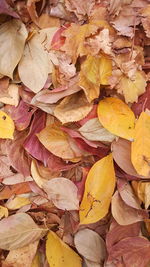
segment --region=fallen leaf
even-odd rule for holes
[[[22,207],[31,203],[30,199],[28,197],[18,196],[20,195],[13,197],[15,198],[10,198],[5,204],[5,206],[8,208],[6,209],[13,210],[20,209]]]
[[[25,47],[24,53],[20,62],[19,61],[18,69],[19,75],[22,82],[35,93],[39,92],[44,86],[48,77],[49,69],[49,63],[47,55],[40,41],[40,37],[36,34],[28,41]]]
[[[90,104],[87,100],[85,96],[84,92],[81,91],[77,93],[70,96],[65,97],[56,107],[54,111],[54,113],[55,117],[59,119],[63,124],[66,123],[71,122],[78,121],[84,118],[92,109],[92,103]]]
[[[58,267],[71,267],[69,266],[76,267],[80,267],[82,266],[81,259],[74,251],[59,238],[58,237],[54,232],[50,231],[47,237],[46,246],[46,255],[49,265],[50,265]]]
[[[110,153],[110,155],[103,158],[95,163],[90,170],[87,177],[85,185],[85,189],[79,212],[80,216],[80,224],[85,224],[92,223],[96,222],[105,216],[108,212],[109,206],[110,206],[111,198],[112,195],[115,187],[115,176],[113,164],[112,156]]]
[[[79,230],[75,235],[74,240],[76,248],[81,255],[88,260],[98,264],[103,264],[105,260],[106,256],[106,249],[104,240],[95,232],[89,229],[82,229],[84,230]]]
[[[6,207],[0,206],[0,220],[4,217],[8,217],[9,213],[8,214],[8,209]]]
[[[43,188],[47,194],[49,199],[53,201],[54,205],[58,208],[64,210],[78,210],[79,208],[79,201],[77,193],[78,191],[76,186],[73,182],[66,178],[60,177],[58,178],[54,178],[49,181],[44,183],[43,186]]]
[[[124,75],[119,82],[118,86],[117,87],[118,92],[123,94],[125,98],[126,103],[130,102],[131,103],[136,102],[138,101],[138,97],[144,93],[146,88],[146,78],[143,72],[139,71],[136,71],[134,79],[132,80]]]
[[[145,93],[141,95],[138,99],[137,103],[133,103],[131,107],[133,111],[136,116],[140,116],[140,114],[141,112],[147,110],[145,109],[149,109],[150,111],[150,85],[148,82],[147,87]]]
[[[100,101],[98,107],[98,116],[99,120],[103,126],[105,128],[113,134],[131,141],[133,140],[134,127],[135,119],[134,113],[132,111],[124,102],[117,98],[111,97],[107,98],[104,98],[106,99]]]
[[[112,204],[111,208],[112,214],[114,218],[117,222],[118,224],[123,225],[129,225],[137,222],[142,221],[147,218],[147,215],[145,211],[143,210],[138,210],[133,208],[129,206],[123,201],[118,192],[119,191],[116,191],[112,198],[112,200],[111,204]]]
[[[0,5],[0,14],[6,14],[16,18],[19,18],[19,16],[13,9],[6,0],[1,0]]]
[[[20,20],[14,19],[0,25],[0,44],[1,48],[0,53],[0,73],[9,77],[12,79],[13,77],[13,73],[15,68],[19,62],[22,56],[26,39],[27,37],[27,30],[25,26]]]
[[[0,200],[8,199],[15,194],[16,195],[20,194],[27,193],[31,192],[31,190],[28,182],[24,182],[20,183],[11,185],[6,185],[0,192]]]
[[[2,111],[0,111],[0,138],[7,139],[13,139],[14,132],[15,128],[13,120],[4,112]]]
[[[150,116],[148,113],[144,112],[142,112],[139,118],[136,123],[134,137],[134,141],[132,142],[131,149],[131,160],[134,167],[139,175],[146,176],[146,177],[150,176]]]
[[[93,0],[89,0],[88,4],[87,6],[87,2],[88,1],[84,0],[82,2],[79,0],[75,1],[77,0],[65,0],[65,5],[68,11],[69,10],[70,12],[74,12],[75,14],[78,18],[80,20],[84,19],[86,15],[90,15],[90,14],[95,3],[95,1]]]
[[[87,139],[91,141],[111,142],[115,139],[115,135],[111,134],[110,132],[105,129],[99,121],[98,118],[92,118],[94,119],[89,119],[83,126],[79,128],[79,132]]]
[[[39,241],[35,241],[28,245],[21,248],[18,248],[10,251],[5,260],[3,264],[3,267],[13,266],[17,267],[24,266],[22,267],[27,267],[31,266],[33,260],[37,250],[38,242]]]
[[[10,84],[8,88],[8,95],[6,96],[0,97],[0,102],[4,103],[5,104],[14,105],[15,107],[18,106],[19,100],[19,88],[18,86],[14,84]]]
[[[108,85],[109,83],[109,79],[112,73],[112,60],[105,56],[101,55],[100,60],[100,68],[99,72],[100,78],[100,83],[103,85]]]
[[[11,250],[15,249],[20,248],[27,245],[31,242],[33,242],[40,238],[42,235],[43,229],[40,229],[29,215],[25,213],[17,213],[17,214],[9,216],[8,218],[5,218],[0,221],[0,248],[7,250]],[[8,228],[9,225],[9,230]]]

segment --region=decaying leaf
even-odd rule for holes
[[[79,128],[79,132],[86,138],[89,140],[94,141],[111,142],[115,139],[115,135],[112,134],[104,128],[98,119],[99,118],[92,118],[94,119],[89,119],[83,126]]]
[[[58,208],[64,210],[78,210],[79,208],[79,201],[78,197],[77,192],[78,191],[76,186],[73,182],[68,179],[61,177],[59,178],[54,178],[49,181],[44,183],[43,186],[44,189],[47,194],[49,199],[53,201],[54,205]]]
[[[0,111],[0,138],[9,139],[13,139],[14,130],[15,128],[13,120],[4,112],[2,111]]]
[[[21,248],[18,248],[10,251],[5,260],[3,264],[3,267],[12,266],[18,267],[22,266],[27,267],[31,266],[33,260],[37,250],[38,242],[39,241],[35,241],[28,245]]]
[[[82,266],[81,259],[73,250],[60,239],[58,237],[54,232],[50,231],[47,237],[46,246],[46,255],[49,265],[54,265],[57,267],[64,267],[64,266],[68,267],[72,266],[73,267],[80,267]]]
[[[37,33],[37,35],[33,36],[27,43],[25,47],[24,53],[20,62],[19,61],[18,69],[19,75],[22,82],[35,93],[39,92],[44,86],[48,77],[49,69],[49,60],[45,51],[40,41],[40,38]]]
[[[0,221],[0,248],[7,250],[11,250],[23,247],[39,239],[42,235],[43,229],[40,229],[29,215],[25,213],[17,213],[17,214],[9,216],[8,218],[5,218]]]
[[[132,163],[138,174],[146,177],[150,176],[150,115],[147,113],[146,112],[142,112],[139,118],[136,123],[134,135],[134,141],[132,142],[131,149],[131,157]]]
[[[70,96],[65,97],[56,107],[54,111],[54,115],[64,124],[65,123],[71,122],[78,121],[84,118],[92,109],[92,103],[90,104],[87,100],[85,96],[84,92],[81,91],[77,93]]]
[[[85,224],[92,223],[96,222],[105,216],[107,213],[110,205],[111,197],[113,193],[115,186],[115,176],[113,164],[112,155],[110,154],[110,155],[105,157],[94,164],[92,168],[90,170],[87,177],[85,185],[85,189],[82,201],[80,207],[80,224]]]
[[[135,119],[134,113],[131,110],[124,102],[117,98],[110,97],[108,98],[104,98],[106,99],[100,101],[98,107],[98,116],[99,120],[103,126],[105,128],[113,134],[131,141],[133,140],[134,127]]]
[[[1,46],[0,53],[0,73],[7,76],[11,78],[13,78],[13,73],[15,68],[19,62],[22,56],[26,39],[28,34],[27,35],[27,30],[25,26],[20,20],[14,19],[0,25],[0,48]]]
[[[79,230],[76,234],[74,239],[75,245],[79,253],[86,259],[90,261],[98,264],[102,264],[104,261],[106,257],[106,249],[104,241],[98,234],[93,231],[89,229],[82,229],[84,230]]]

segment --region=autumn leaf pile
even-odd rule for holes
[[[138,267],[150,267],[150,220],[149,216],[150,202],[150,47],[150,0],[7,0],[0,0],[0,266],[5,267]]]

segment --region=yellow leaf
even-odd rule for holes
[[[99,73],[100,58],[89,55],[88,55],[86,59],[82,64],[81,67],[82,71],[86,76],[88,80],[94,84],[100,84]]]
[[[84,75],[82,71],[80,71],[79,76],[79,83],[78,85],[83,89],[88,101],[90,102],[96,98],[98,98],[100,93],[100,85],[98,84],[94,84],[89,80],[88,79],[86,75]]]
[[[108,78],[109,80],[109,78],[112,74],[112,60],[102,55],[100,58],[100,65],[99,69],[100,67],[99,71],[100,79],[100,84],[104,85],[108,85],[109,83]]]
[[[64,98],[56,107],[54,111],[54,113],[55,117],[59,119],[63,124],[66,123],[71,122],[78,121],[82,119],[92,110],[93,104],[88,102],[86,97],[83,91],[81,90],[80,92],[73,94]]]
[[[150,114],[149,116],[146,112],[142,112],[137,122],[135,127],[134,140],[132,143],[131,148],[131,160],[133,165],[136,170],[140,175],[148,177],[150,174]]]
[[[41,143],[52,153],[57,156],[67,160],[77,158],[85,154],[85,150],[84,152],[79,149],[76,144],[74,140],[70,138],[67,134],[60,129],[60,128],[53,124],[54,125],[50,125],[45,128],[39,133],[37,135],[38,138]]]
[[[112,133],[118,136],[126,139],[131,141],[133,138],[134,128],[135,118],[134,114],[130,108],[124,102],[117,98],[109,97],[99,102],[98,109],[98,116],[99,120],[103,126],[105,128]]]
[[[8,209],[6,207],[0,206],[0,219],[2,219],[4,217],[8,217]]]
[[[116,179],[115,180],[115,175],[112,156],[111,154],[96,162],[90,170],[86,179],[84,195],[80,206],[80,224],[85,224],[94,223],[98,221],[104,217],[108,212],[111,200],[112,195],[114,191]]]
[[[85,39],[93,34],[95,34],[98,28],[98,26],[89,24],[80,25],[72,23],[70,27],[66,30],[65,31],[64,35],[66,38],[65,43],[61,49],[66,52],[67,52],[68,55],[71,56],[73,63],[75,63],[78,56],[82,56],[87,54],[87,52],[86,48],[84,44]]]
[[[14,130],[15,128],[13,120],[4,112],[2,111],[0,111],[0,138],[7,139],[7,138],[9,139],[13,139]]]
[[[136,71],[134,80],[132,80],[124,75],[122,77],[118,85],[118,92],[123,94],[125,98],[125,100],[128,104],[128,102],[132,103],[137,101],[139,96],[145,92],[146,84],[146,79],[142,72],[138,71]]]
[[[48,262],[50,266],[61,267],[81,267],[82,265],[82,261],[78,254],[77,254],[67,245],[57,236],[54,232],[50,231],[47,237],[46,246],[46,255]]]
[[[33,260],[31,267],[40,267],[41,263],[40,265],[40,260],[39,253],[36,253],[36,254]]]

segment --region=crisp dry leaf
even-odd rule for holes
[[[6,96],[0,97],[0,102],[1,102],[5,104],[14,105],[15,107],[18,106],[19,100],[19,89],[18,85],[14,84],[10,84],[8,88],[8,95]]]
[[[82,2],[79,0],[65,0],[65,5],[68,11],[69,10],[70,12],[74,12],[76,16],[77,16],[79,20],[81,20],[85,18],[85,16],[90,14],[93,7],[95,3],[95,0],[89,0],[87,5],[87,1],[85,0],[82,1]]]
[[[6,207],[0,206],[0,220],[4,217],[8,217],[8,209]]]
[[[37,250],[38,245],[38,241],[35,241],[28,245],[21,248],[18,248],[10,251],[5,260],[3,264],[3,267],[7,267],[10,266],[19,267],[24,266],[22,267],[27,267],[31,266],[33,260]]]
[[[141,210],[135,209],[129,206],[123,201],[118,192],[119,191],[116,191],[112,198],[112,200],[111,204],[112,204],[111,208],[112,214],[114,218],[117,222],[118,224],[123,225],[129,225],[137,222],[142,221],[147,218],[147,215],[145,211],[143,210]]]
[[[0,48],[1,46],[0,53],[0,73],[9,77],[12,79],[13,77],[13,73],[15,68],[19,62],[22,56],[26,39],[28,34],[25,26],[20,20],[14,19],[0,25]]]
[[[137,122],[135,127],[134,140],[132,143],[131,148],[131,157],[132,163],[138,174],[143,176],[148,177],[150,176],[150,115],[147,113],[146,112],[142,112]]]
[[[8,200],[5,204],[6,207],[10,210],[15,210],[20,208],[31,203],[30,199],[28,197],[16,196],[13,198]]]
[[[13,139],[13,136],[15,128],[13,120],[4,112],[2,111],[0,111],[0,138],[7,139]]]
[[[60,177],[58,178],[54,178],[49,181],[44,183],[43,186],[44,189],[47,194],[49,199],[53,201],[54,205],[58,208],[64,210],[78,210],[79,208],[78,190],[75,184],[67,178]]]
[[[99,102],[98,109],[98,116],[99,120],[103,126],[105,128],[113,134],[131,141],[132,140],[133,140],[134,127],[135,119],[134,113],[132,111],[124,102],[117,98],[111,97],[103,99]]]
[[[129,103],[137,102],[139,96],[145,92],[146,86],[146,78],[143,72],[139,71],[136,71],[135,76],[136,77],[132,80],[129,78],[123,75],[119,83],[117,89],[118,87],[118,92],[123,94],[125,98],[126,103],[131,102]]]
[[[25,213],[17,213],[14,215],[12,215],[7,218],[2,219],[0,222],[0,248],[7,250],[11,250],[23,247],[35,241],[41,237],[44,229],[40,229],[29,215]]]
[[[74,140],[70,137],[63,131],[57,126],[53,124],[52,124],[44,128],[39,134],[38,132],[37,136],[39,140],[44,146],[45,148],[56,156],[57,156],[63,159],[72,159],[77,158],[82,156],[84,152],[78,148]]]
[[[70,27],[66,30],[63,32],[63,36],[65,36],[66,37],[65,44],[60,48],[64,51],[72,58],[73,63],[75,63],[78,57],[78,56],[82,56],[87,54],[87,51],[85,45],[84,47],[84,42],[86,38],[96,33],[98,28],[96,25],[88,24],[81,25],[75,24],[72,23]]]
[[[71,122],[78,121],[84,118],[92,109],[93,105],[88,102],[85,95],[83,91],[81,91],[77,93],[70,96],[65,97],[56,107],[54,111],[54,115],[64,124],[65,123]]]
[[[91,141],[98,141],[107,142],[111,142],[115,139],[115,135],[112,134],[103,127],[98,118],[92,118],[94,119],[89,119],[83,126],[79,128],[79,132],[87,139]]]
[[[112,142],[111,148],[112,150],[112,154],[115,161],[120,168],[125,172],[130,175],[135,176],[140,178],[142,176],[139,176],[134,167],[131,161],[131,142],[122,138],[120,138],[117,140]]]
[[[80,207],[80,224],[85,224],[92,223],[96,222],[105,216],[107,213],[110,205],[111,197],[113,193],[115,186],[115,176],[112,156],[111,154],[107,156],[98,161],[93,165],[88,174],[85,185],[85,189],[82,201]]]
[[[75,235],[74,241],[75,243],[76,248],[81,255],[86,259],[96,263],[102,264],[104,261],[106,257],[106,249],[104,240],[95,232],[89,229],[82,229],[84,230],[79,230]]]
[[[48,262],[50,266],[61,267],[80,267],[82,266],[81,259],[73,250],[60,239],[54,232],[50,231],[47,237],[46,246],[46,255]]]
[[[39,92],[44,86],[48,77],[49,69],[49,60],[45,51],[40,41],[40,38],[38,34],[35,34],[27,43],[25,47],[24,53],[20,62],[19,61],[18,69],[19,75],[22,82],[35,93]]]
[[[109,254],[108,261],[112,261],[117,260],[118,263],[123,263],[119,266],[125,266],[146,267],[150,260],[150,243],[148,239],[141,236],[136,236],[138,237],[129,237],[125,238],[116,244],[112,247]]]

